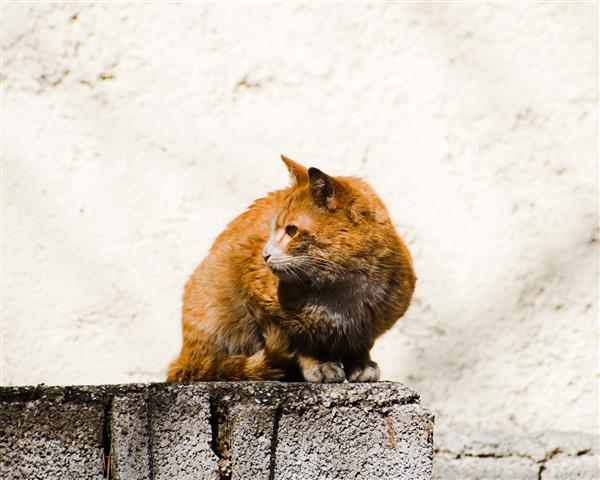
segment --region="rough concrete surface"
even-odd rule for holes
[[[274,477],[290,480],[300,478],[345,479],[367,479],[432,478],[432,454],[433,416],[419,406],[388,407],[383,410],[340,406],[332,408],[321,407],[285,412],[279,422],[278,442]],[[396,453],[403,452],[403,456]]]
[[[149,452],[152,447],[149,425],[150,406],[146,395],[133,393],[128,395],[120,395],[113,399],[112,403],[110,423],[111,444],[120,447],[113,449],[111,459],[111,470],[114,478],[125,479],[152,480],[150,474],[152,466]]]
[[[180,301],[184,283],[227,222],[263,193],[287,185],[288,177],[278,158],[280,152],[332,174],[361,176],[373,184],[413,253],[418,280],[414,301],[406,316],[373,349],[384,378],[410,384],[436,413],[438,431],[451,431],[453,424],[490,429],[598,431],[598,326],[597,5],[593,2],[389,2],[342,4],[218,4],[2,2],[2,350],[0,383],[5,385],[105,383],[163,381],[166,367],[180,349]]]
[[[38,479],[61,478],[80,479],[103,478],[103,441],[105,410],[105,403],[84,391],[75,399],[62,390],[46,390],[42,388],[29,397],[27,389],[11,400],[6,397],[12,392],[0,390],[0,479]]]
[[[212,436],[210,404],[207,389],[197,388],[183,388],[175,387],[159,391],[153,394],[150,399],[151,417],[151,447],[152,474],[151,478],[163,480],[176,478],[186,480],[218,478],[217,456],[211,447]]]
[[[600,477],[600,455],[598,435],[569,432],[547,432],[536,434],[524,434],[520,432],[480,431],[465,426],[434,435],[435,450],[434,479],[439,480],[596,480]]]
[[[420,405],[416,392],[394,383],[324,385],[265,383],[211,383],[171,386],[163,384],[61,388],[57,387],[19,388],[0,388],[0,471],[3,479],[55,478],[170,479],[224,480],[231,479],[300,480],[353,478],[360,479],[431,480],[433,467],[433,415]]]
[[[278,434],[281,411],[275,406],[258,405],[250,403],[242,403],[231,406],[228,413],[231,427],[230,437],[231,441],[230,450],[222,450],[224,460],[231,462],[232,480],[242,480],[246,479],[261,480],[269,480],[273,469],[271,465],[271,459],[276,463],[276,456],[273,451],[274,443],[279,439],[274,436]],[[230,453],[247,449],[252,444],[252,455],[246,456],[235,455],[232,459]],[[226,462],[222,462],[222,471],[230,468]]]

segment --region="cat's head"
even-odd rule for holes
[[[348,279],[358,272],[368,274],[374,261],[385,255],[395,252],[398,239],[385,207],[369,185],[358,178],[329,176],[317,168],[306,168],[282,155],[282,159],[292,176],[292,186],[276,195],[276,204],[270,226],[270,237],[262,253],[267,264],[279,278],[292,282],[320,284]]]

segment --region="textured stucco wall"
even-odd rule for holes
[[[595,431],[597,424],[598,211],[597,198],[597,7],[592,4],[436,4],[416,3],[364,5],[99,5],[2,4],[2,385],[100,383],[160,380],[180,344],[179,310],[182,285],[227,221],[257,197],[288,182],[279,152],[332,173],[364,176],[380,193],[413,253],[419,280],[414,303],[406,317],[376,345],[374,354],[386,379],[400,380],[415,388],[437,415],[438,429],[460,422],[474,427]]]

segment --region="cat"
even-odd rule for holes
[[[381,200],[367,183],[359,178],[330,176],[315,168],[307,168],[282,155],[292,180],[290,188],[273,192],[258,200],[230,223],[213,244],[208,255],[197,268],[185,285],[182,310],[183,344],[179,357],[169,366],[167,382],[234,380],[277,380],[319,382],[371,382],[380,380],[380,369],[369,355],[374,341],[405,314],[414,291],[416,280],[409,251],[398,235]]]

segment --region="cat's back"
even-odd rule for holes
[[[225,253],[229,254],[247,252],[256,248],[262,249],[262,245],[256,245],[252,249],[254,243],[266,241],[269,235],[270,221],[274,211],[277,199],[284,191],[275,191],[268,194],[264,197],[260,198],[255,201],[242,213],[229,222],[223,231],[215,240],[210,250],[210,255]],[[231,249],[236,247],[241,250],[236,251]],[[225,248],[226,252],[222,252]]]

